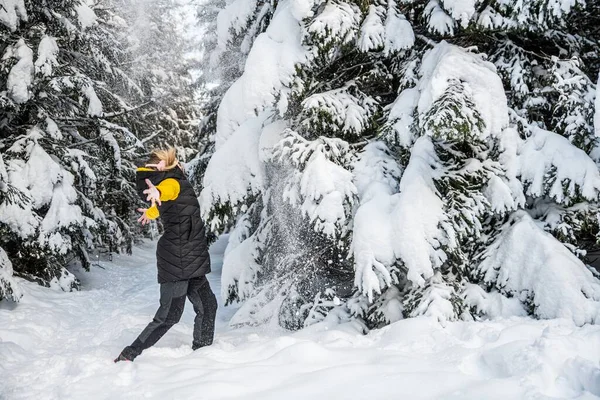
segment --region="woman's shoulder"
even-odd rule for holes
[[[185,180],[187,179],[184,172],[183,172],[181,168],[177,167],[171,169],[170,170],[162,171],[165,175],[165,179],[170,178],[178,180]]]

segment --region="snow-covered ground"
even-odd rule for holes
[[[112,360],[124,346],[130,343],[151,319],[158,305],[158,286],[155,280],[154,242],[135,249],[134,256],[116,256],[112,263],[101,263],[105,269],[95,267],[90,273],[80,272],[84,290],[74,293],[62,293],[21,281],[25,294],[20,305],[0,301],[0,400],[32,399],[256,399],[355,399],[538,399],[559,398],[600,399],[600,326],[577,327],[565,320],[538,321],[522,318],[480,323],[450,323],[444,328],[431,319],[420,318],[401,321],[363,336],[357,324],[337,326],[318,325],[297,333],[264,328],[231,329],[227,324],[235,309],[221,307],[218,316],[216,340],[213,346],[194,352],[190,349],[193,313],[189,303],[182,319],[154,348],[145,351],[134,363],[113,364]],[[210,276],[212,287],[218,293],[223,241],[212,247],[214,271]]]

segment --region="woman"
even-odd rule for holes
[[[217,302],[205,275],[210,272],[210,260],[204,225],[201,219],[199,205],[196,194],[184,174],[176,158],[175,149],[153,151],[146,167],[138,168],[136,174],[137,191],[142,199],[150,202],[151,207],[137,210],[143,214],[138,220],[143,225],[160,216],[164,227],[164,232],[157,245],[157,253],[158,281],[160,285],[160,306],[153,320],[130,346],[125,347],[115,362],[127,360],[132,361],[144,350],[152,346],[175,324],[179,321],[183,312],[186,297],[190,300],[196,313],[192,346],[194,350],[212,344],[213,340]]]

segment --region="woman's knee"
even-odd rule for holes
[[[173,325],[179,322],[183,313],[186,297],[182,296],[183,297],[174,298],[171,303],[171,305],[164,321],[165,325]]]

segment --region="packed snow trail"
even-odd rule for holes
[[[188,303],[182,320],[152,348],[146,351],[133,363],[112,363],[120,350],[131,342],[151,319],[158,305],[158,290],[154,258],[155,242],[135,248],[133,256],[115,256],[113,263],[105,262],[88,273],[76,273],[82,281],[82,291],[73,293],[58,292],[19,280],[26,294],[19,305],[0,301],[0,400],[34,399],[296,399],[316,398],[331,399],[544,399],[553,398],[600,399],[600,326],[576,327],[567,320],[538,321],[523,318],[477,323],[451,323],[444,328],[431,319],[423,318],[405,320],[363,336],[357,323],[337,325],[323,323],[295,333],[271,328],[230,328],[227,323],[235,310],[219,306],[215,345],[195,352],[191,350],[193,311]],[[217,295],[224,244],[222,240],[212,247],[213,271],[208,277]]]

